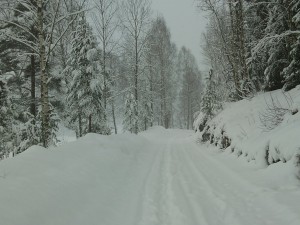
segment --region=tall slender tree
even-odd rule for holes
[[[126,43],[123,47],[126,53],[127,51],[127,57],[130,57],[130,65],[128,65],[129,70],[132,75],[131,82],[131,92],[134,96],[134,99],[136,107],[134,107],[135,111],[133,113],[135,119],[131,121],[135,122],[133,132],[138,133],[139,129],[138,125],[139,111],[139,78],[143,72],[143,68],[141,68],[142,59],[145,53],[147,37],[148,33],[148,29],[150,22],[151,8],[151,4],[149,0],[127,0],[122,2],[122,11],[121,20],[125,35]]]

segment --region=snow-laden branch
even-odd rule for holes
[[[3,19],[0,18],[0,21],[13,25],[19,28],[24,31],[32,37],[37,41],[38,40],[36,36],[30,31],[24,27],[12,21],[10,21]]]
[[[34,43],[26,40],[27,39],[23,39],[16,37],[12,36],[14,35],[9,35],[4,32],[1,33],[3,34],[9,38],[10,38],[28,47],[32,50],[34,51],[34,53],[38,54],[38,52],[39,52]]]
[[[294,31],[289,30],[280,34],[270,35],[266,36],[260,40],[259,41],[253,49],[252,52],[252,54],[256,54],[257,53],[262,49],[264,48],[272,42],[277,41],[278,41],[289,36],[295,35],[298,36],[300,35],[300,30]]]
[[[50,56],[52,52],[60,41],[62,39],[69,28],[73,23],[76,19],[76,17],[74,18],[69,22],[67,26],[63,32],[53,45],[50,45],[49,43],[49,50],[47,54],[46,63],[47,64],[49,60]]]

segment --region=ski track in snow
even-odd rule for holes
[[[4,167],[7,171],[7,178],[0,179],[0,213],[0,225],[69,225],[95,224],[106,225],[300,225],[299,203],[296,209],[290,206],[288,201],[279,202],[277,198],[279,192],[270,188],[257,185],[246,178],[238,171],[234,171],[211,154],[205,145],[196,144],[192,131],[166,130],[159,128],[155,128],[138,136],[126,136],[102,137],[98,140],[95,135],[60,147],[62,151],[41,153],[35,152],[25,155],[23,162],[21,156],[0,164],[0,173]],[[38,166],[34,163],[40,157],[51,157]],[[290,194],[295,197],[300,197],[300,191],[295,191]],[[82,148],[90,148],[89,153],[82,154]],[[53,168],[53,162],[57,163],[58,168]],[[34,168],[43,171],[42,176]],[[51,193],[51,199],[48,200],[47,193]],[[13,164],[18,162],[19,169]],[[40,187],[38,182],[43,183]],[[15,180],[13,174],[17,175]],[[71,156],[67,159],[62,158]]]

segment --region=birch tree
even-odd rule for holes
[[[132,103],[135,105],[133,114],[134,116],[134,128],[133,132],[138,134],[139,103],[139,78],[143,72],[143,68],[141,68],[142,60],[146,49],[147,33],[149,27],[151,11],[151,5],[149,0],[127,0],[122,3],[122,9],[121,16],[122,26],[125,34],[126,44],[122,46],[130,59],[130,65],[127,67],[130,68],[130,73],[132,74],[131,83],[131,93],[133,94],[135,103]]]
[[[178,70],[180,78],[180,91],[179,95],[180,109],[180,122],[185,126],[181,126],[187,129],[191,129],[193,124],[194,114],[199,110],[200,106],[202,90],[202,84],[201,75],[196,62],[195,58],[192,54],[189,49],[182,47],[179,53],[178,58]]]
[[[116,35],[119,27],[119,19],[118,14],[119,6],[117,0],[93,0],[94,10],[92,13],[92,17],[94,25],[96,29],[98,39],[99,39],[102,50],[100,61],[102,68],[101,72],[103,77],[103,106],[105,110],[105,120],[108,113],[107,106],[109,102],[111,106],[111,113],[115,131],[116,132],[117,130],[115,118],[114,101],[114,97],[115,93],[113,93],[114,88],[111,86],[115,83],[112,78],[113,76],[113,68],[109,68],[113,61],[113,54],[116,49],[118,42]]]
[[[95,7],[92,15],[93,21],[95,26],[102,50],[101,59],[102,72],[103,80],[103,98],[104,108],[107,109],[107,102],[109,95],[110,90],[109,89],[110,83],[109,74],[110,68],[108,67],[109,63],[109,57],[113,52],[117,44],[115,35],[119,24],[117,13],[118,13],[118,7],[117,0],[92,0]]]
[[[50,111],[49,92],[48,88],[49,80],[48,68],[50,59],[55,48],[68,30],[74,19],[69,22],[59,37],[55,35],[55,30],[60,22],[64,21],[69,16],[78,14],[76,12],[69,14],[61,11],[62,0],[57,0],[54,2],[50,2],[43,0],[29,1],[31,0],[19,0],[17,2],[27,9],[28,13],[20,12],[24,14],[25,18],[29,14],[33,16],[36,26],[36,34],[26,26],[23,26],[8,20],[2,18],[2,22],[10,24],[17,27],[33,39],[28,39],[22,35],[10,35],[9,38],[27,47],[33,52],[30,54],[38,57],[41,82],[41,116],[42,132],[41,137],[43,146],[48,147],[51,142],[50,137],[52,132],[50,125]],[[9,6],[6,10],[12,10]],[[48,5],[53,4],[50,8]]]

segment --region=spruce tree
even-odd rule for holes
[[[79,137],[88,132],[94,132],[106,134],[110,132],[105,123],[104,118],[104,110],[102,102],[102,92],[101,79],[97,61],[97,57],[98,51],[96,47],[96,40],[92,34],[92,31],[87,22],[84,14],[82,14],[77,21],[73,35],[71,54],[66,70],[66,73],[69,77],[69,86],[67,96],[67,101],[70,108],[71,118],[72,123],[78,122],[78,126],[77,133]]]
[[[298,37],[298,39],[296,43],[292,46],[293,48],[291,52],[290,53],[292,60],[288,67],[284,69],[283,73],[284,75],[285,80],[284,81],[284,90],[287,91],[291,89],[300,84],[300,37]]]
[[[283,74],[285,80],[284,81],[284,90],[287,91],[291,89],[300,84],[300,35],[297,36],[290,39],[295,40],[294,44],[292,45],[292,49],[290,52],[290,64],[284,69]],[[297,0],[293,0],[291,4],[292,5],[291,9],[294,15],[292,19],[293,25],[293,29],[300,29],[300,2]]]
[[[130,93],[129,92],[126,96],[125,101],[125,113],[123,122],[123,126],[124,130],[130,131],[131,133],[135,133],[136,131],[136,124],[139,118],[136,117],[137,104],[134,94]]]
[[[214,80],[213,72],[212,69],[209,73],[209,77],[207,79],[206,84],[206,88],[202,98],[201,105],[201,112],[205,115],[205,119],[208,120],[212,119],[222,107],[219,96],[217,94],[216,90],[217,88],[216,83]]]
[[[11,141],[12,135],[12,112],[10,106],[9,108],[10,103],[8,97],[8,92],[6,83],[0,76],[0,128],[0,159],[5,157],[8,156],[9,152],[12,151],[12,145]]]

